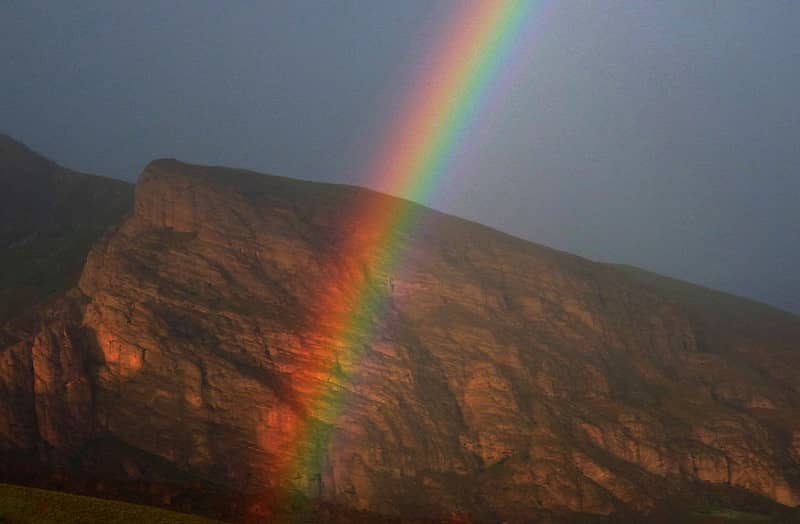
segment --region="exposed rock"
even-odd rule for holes
[[[0,352],[0,436],[4,451],[48,449],[48,461],[63,463],[92,453],[96,438],[114,439],[185,474],[244,494],[290,488],[330,503],[380,514],[493,521],[564,520],[568,515],[650,511],[671,497],[691,501],[700,496],[697,485],[750,492],[784,505],[800,506],[800,390],[795,378],[800,365],[800,318],[730,297],[718,309],[701,301],[707,291],[689,286],[695,295],[678,294],[658,278],[596,263],[532,244],[484,227],[357,188],[309,183],[227,169],[198,167],[164,159],[150,164],[139,179],[133,215],[93,247],[74,296],[65,299],[29,338],[19,337]],[[366,202],[378,209],[409,209],[421,219],[418,233],[402,242],[401,264],[389,274],[371,271],[369,260],[337,250],[348,237],[367,247],[380,240],[353,220],[349,210]],[[325,309],[354,298],[346,285],[359,273],[387,305],[359,324],[373,332],[355,356],[343,346],[334,353]],[[119,460],[127,476],[146,480],[147,468],[129,454]],[[251,513],[268,514],[271,510],[264,501],[249,506]],[[320,389],[332,392],[328,401],[308,402]],[[314,359],[334,355],[325,373]],[[312,428],[298,441],[298,427]]]

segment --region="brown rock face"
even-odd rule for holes
[[[526,521],[580,514],[645,513],[668,500],[694,500],[705,487],[751,493],[787,506],[800,506],[800,387],[800,319],[763,306],[630,269],[607,266],[541,247],[466,221],[407,204],[420,219],[419,234],[402,241],[402,263],[390,274],[370,271],[370,265],[336,249],[365,228],[350,219],[349,209],[366,201],[397,202],[389,197],[350,187],[315,184],[227,169],[198,167],[162,159],[149,165],[138,182],[134,215],[92,249],[76,292],[55,306],[30,338],[20,337],[0,351],[0,441],[3,451],[37,454],[48,464],[76,464],[109,438],[172,467],[183,475],[249,494],[287,487],[341,506],[383,514],[443,518],[469,515],[484,521]],[[358,351],[330,351],[333,341],[319,325],[332,298],[355,271],[384,299],[360,326],[372,334]],[[155,474],[131,453],[112,456],[131,479],[146,480]],[[328,374],[312,360],[334,354]],[[331,392],[329,399],[309,403],[318,390]],[[364,245],[378,241],[366,234]]]

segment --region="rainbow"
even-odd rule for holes
[[[441,45],[436,47],[420,71],[396,122],[391,126],[385,146],[369,171],[385,191],[418,202],[427,202],[483,103],[497,75],[519,38],[534,2],[523,0],[471,0],[457,4],[461,9],[442,33]],[[400,199],[367,198],[362,206],[353,210],[350,223],[362,225],[338,247],[348,260],[347,277],[329,283],[320,291],[322,316],[314,321],[313,339],[324,342],[309,359],[309,369],[304,370],[312,390],[303,392],[302,403],[308,415],[293,428],[289,442],[295,451],[287,456],[295,457],[278,476],[290,484],[312,478],[323,469],[331,425],[345,409],[348,377],[343,368],[354,369],[373,335],[372,323],[382,315],[386,306],[386,292],[375,288],[376,277],[386,278],[402,269],[404,241],[419,227],[413,206]]]

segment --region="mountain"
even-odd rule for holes
[[[116,180],[78,173],[65,168],[37,154],[7,135],[0,134],[0,268],[0,324],[47,298],[64,291],[76,284],[89,249],[109,225],[119,222],[132,207],[133,185]]]
[[[427,519],[456,522],[675,522],[717,522],[755,514],[787,521],[800,500],[800,318],[773,308],[627,267],[601,264],[543,247],[461,219],[361,188],[299,181],[238,170],[158,160],[148,165],[137,182],[133,212],[94,243],[75,287],[31,312],[39,321],[13,324],[0,352],[0,475],[7,480],[121,497],[232,520],[260,521],[280,516],[330,522]],[[381,240],[349,211],[362,206],[417,217],[418,234],[401,237],[396,256],[404,262],[389,273],[376,272],[361,253],[374,253]],[[354,330],[370,331],[355,359],[342,347],[332,356],[328,309],[354,299],[347,284],[357,278],[380,299]],[[335,360],[328,373],[319,373],[323,357]]]

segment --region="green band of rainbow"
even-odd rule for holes
[[[383,152],[370,172],[387,192],[419,202],[427,202],[452,157],[458,150],[459,141],[472,123],[498,72],[518,38],[534,3],[530,1],[472,0],[457,4],[463,8],[442,34],[442,40],[420,72],[408,102],[391,130]],[[308,369],[303,370],[305,389],[301,399],[308,415],[294,427],[288,442],[295,449],[287,454],[294,458],[279,475],[283,482],[296,483],[316,476],[323,469],[332,424],[339,418],[346,404],[349,376],[343,369],[355,369],[373,333],[372,322],[381,317],[386,306],[385,293],[373,284],[402,268],[404,239],[414,232],[416,219],[414,208],[401,200],[376,198],[354,211],[353,222],[363,227],[338,249],[351,261],[352,269],[346,278],[331,283],[320,291],[323,313],[314,323],[316,331],[309,335],[327,348],[310,356]]]

